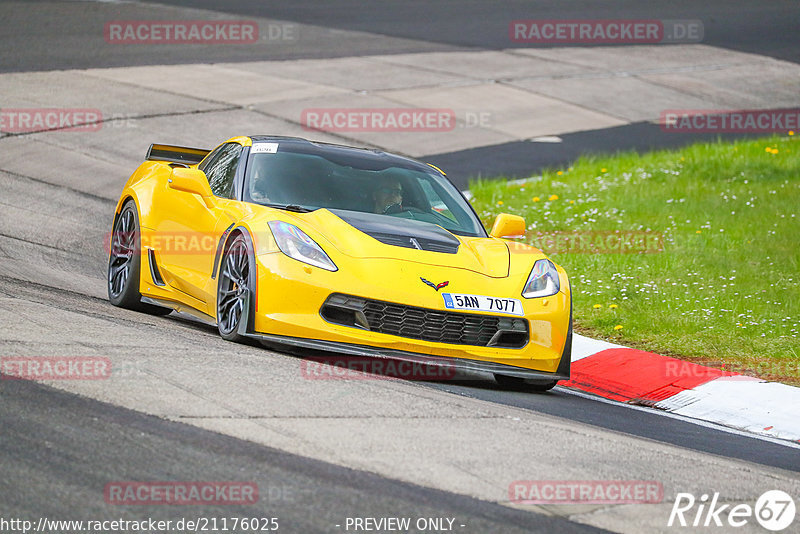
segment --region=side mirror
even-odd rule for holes
[[[526,225],[524,219],[519,216],[504,213],[500,213],[497,217],[490,232],[490,237],[501,238],[515,238],[524,236],[526,229]]]
[[[208,181],[204,172],[197,169],[178,167],[174,167],[168,182],[168,186],[175,190],[196,194],[202,197],[209,197],[214,195],[210,188]]]

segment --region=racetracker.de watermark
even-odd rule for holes
[[[260,37],[259,26],[255,21],[245,20],[120,20],[106,22],[104,29],[104,40],[110,44],[251,44],[258,42]],[[284,37],[282,32],[278,37]]]
[[[221,234],[217,235],[212,233],[195,231],[156,231],[144,229],[140,232],[124,232],[120,231],[107,233],[104,237],[104,249],[117,253],[122,252],[131,252],[139,254],[144,251],[153,250],[162,255],[190,255],[205,256],[216,253],[220,243]]]
[[[107,504],[116,505],[251,505],[257,503],[259,499],[259,488],[255,482],[245,482],[229,481],[217,482],[189,481],[185,482],[161,481],[136,482],[131,481],[119,481],[106,484],[104,490],[104,499]]]
[[[704,362],[700,365],[691,362],[676,360],[671,360],[665,363],[664,372],[666,377],[673,378],[716,378],[722,371],[722,376],[742,375],[755,377],[762,376],[771,376],[800,378],[800,362],[782,361],[775,362],[771,361],[763,361],[743,363]]]
[[[548,254],[561,253],[596,254],[635,254],[664,252],[664,238],[662,233],[652,231],[632,230],[630,231],[571,231],[539,232],[528,235],[528,243]],[[508,244],[513,247],[514,243]]]
[[[396,379],[426,381],[438,381],[453,380],[457,374],[456,367],[445,363],[439,364],[354,356],[318,356],[305,359],[301,362],[301,376],[308,380],[377,380]]]
[[[784,109],[758,110],[666,110],[661,112],[659,123],[662,131],[672,133],[778,133],[800,129],[800,108],[788,108]]]
[[[26,133],[53,130],[57,130],[65,132],[96,132],[102,128],[103,115],[100,110],[87,108],[5,108],[0,111],[0,132],[7,133]]]
[[[300,122],[305,131],[350,132],[445,132],[454,130],[456,126],[456,115],[454,110],[438,108],[308,108],[301,112]]]
[[[664,495],[663,486],[660,482],[643,480],[520,480],[512,482],[509,486],[509,498],[511,502],[521,504],[558,504],[562,505],[575,504],[653,504],[662,502]]]
[[[85,356],[56,356],[46,357],[12,356],[10,357],[0,357],[0,379],[49,380],[89,380],[108,379],[111,375],[112,366],[111,361],[108,357]]]
[[[610,19],[604,20],[576,19],[559,20],[514,20],[509,23],[509,37],[512,42],[535,44],[656,44],[679,43],[696,43],[703,41],[704,27],[701,20],[649,20]]]

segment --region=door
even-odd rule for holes
[[[212,297],[209,282],[219,238],[232,221],[226,214],[225,206],[234,195],[234,180],[241,158],[243,147],[237,143],[227,143],[214,150],[198,168],[205,173],[214,196],[208,199],[196,194],[175,190],[166,186],[155,210],[160,214],[156,230],[161,246],[157,253],[159,264],[167,284],[202,303],[202,307],[188,299],[187,303],[205,310]]]

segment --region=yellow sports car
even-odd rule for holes
[[[500,383],[546,390],[569,378],[572,329],[571,291],[566,273],[539,250],[508,239],[525,234],[525,221],[519,217],[501,213],[488,234],[465,198],[437,167],[388,153],[278,136],[232,137],[212,151],[165,145],[151,145],[146,159],[126,182],[115,211],[108,267],[108,296],[113,305],[159,314],[179,310],[216,324],[222,337],[236,342],[251,337],[271,346],[276,344],[374,358],[384,358],[444,366],[468,372],[490,372]]]

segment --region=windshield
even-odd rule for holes
[[[327,159],[325,155],[283,151],[272,153],[251,153],[247,168],[245,201],[299,210],[313,210],[321,208],[380,214],[390,217],[410,219],[438,225],[455,234],[485,237],[485,230],[469,205],[447,179],[433,171],[429,172],[403,167],[401,163],[386,162],[377,166],[374,160],[367,158],[360,165],[358,158],[349,157],[345,160]]]

